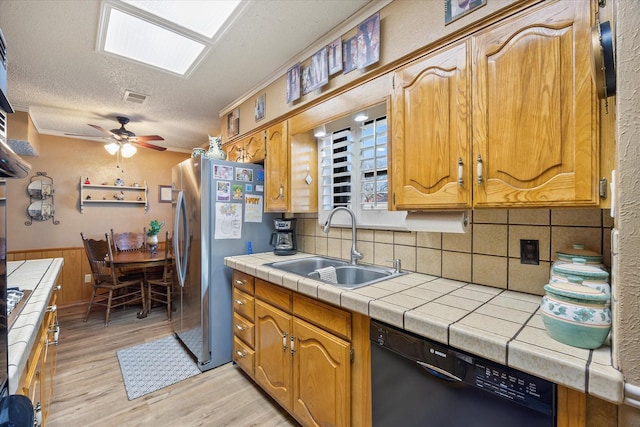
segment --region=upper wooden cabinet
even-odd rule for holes
[[[224,145],[223,149],[227,155],[227,161],[246,163],[259,163],[264,161],[265,157],[265,138],[264,131],[259,131],[241,139]]]
[[[599,152],[596,114],[597,108],[590,67],[590,7],[588,2],[554,2],[547,6],[515,18],[508,19],[472,37],[473,156],[476,161],[481,160],[481,166],[474,167],[476,184],[474,194],[474,206],[569,206],[598,204],[597,183],[599,176]]]
[[[391,154],[393,195],[392,205],[396,209],[411,209],[432,207],[451,208],[471,206],[471,199],[470,106],[470,81],[467,41],[425,57],[396,71],[394,77],[393,110],[393,149]]]
[[[268,128],[266,132],[266,144],[267,156],[265,162],[265,212],[317,212],[317,184],[315,180],[317,176],[317,143],[311,132],[305,132],[294,135],[289,135],[288,122],[284,121]]]
[[[431,208],[596,206],[599,202],[598,189],[600,155],[598,138],[597,101],[591,78],[590,59],[590,5],[582,2],[553,2],[501,21],[459,43],[434,52],[394,72],[392,159],[392,209],[427,209]]]
[[[288,210],[288,197],[287,192],[289,188],[289,156],[287,126],[287,122],[285,121],[268,128],[266,132],[266,145],[268,156],[265,162],[265,199],[264,204],[266,212],[284,212]]]

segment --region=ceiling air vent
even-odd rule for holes
[[[147,100],[148,96],[143,94],[137,93],[127,90],[126,92],[125,90],[124,100],[128,102],[131,102],[137,104],[142,104]]]

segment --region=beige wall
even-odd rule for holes
[[[171,185],[171,167],[190,155],[182,153],[163,152],[142,148],[131,158],[122,160],[120,169],[116,164],[116,157],[109,155],[103,147],[104,143],[70,138],[40,135],[39,157],[23,156],[33,166],[28,178],[8,180],[8,228],[8,251],[53,248],[82,247],[80,232],[95,236],[101,236],[111,228],[118,230],[142,230],[153,219],[171,221],[171,203],[158,203],[158,185]],[[148,186],[149,211],[145,215],[144,208],[137,205],[101,205],[85,206],[84,213],[79,213],[80,177],[89,177],[92,183],[108,182],[112,185],[116,177],[121,177],[128,184],[146,181]],[[55,219],[61,223],[55,226],[52,221],[35,221],[29,226],[24,224],[28,219],[26,211],[30,201],[25,188],[37,172],[46,172],[54,181],[54,197]],[[11,114],[9,116],[7,128],[11,128]]]

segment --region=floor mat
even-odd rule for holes
[[[158,340],[117,350],[117,355],[128,399],[132,400],[201,373],[195,362],[173,335]]]

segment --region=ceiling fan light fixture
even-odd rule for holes
[[[110,143],[105,145],[104,147],[107,152],[112,155],[115,155],[118,151],[120,149],[120,145],[114,142],[112,142]]]
[[[126,143],[121,146],[122,155],[125,159],[126,158],[132,157],[137,151],[136,147],[130,143]]]

